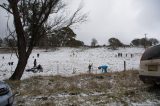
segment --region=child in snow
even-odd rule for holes
[[[37,69],[40,71],[38,72],[43,72],[43,69],[41,65],[39,64],[37,67]]]
[[[89,64],[88,68],[89,70],[89,74],[91,72],[92,64]]]

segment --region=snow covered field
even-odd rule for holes
[[[109,66],[109,72],[118,71],[122,71],[124,66],[124,61],[126,61],[127,67],[126,65],[127,70],[132,69],[139,69],[139,65],[141,56],[144,51],[144,48],[121,48],[117,50],[113,50],[106,48],[59,48],[56,50],[48,50],[48,52],[45,52],[45,50],[33,50],[33,51],[29,59],[27,64],[26,69],[32,68],[34,59],[37,59],[37,64],[41,64],[43,68],[43,72],[38,73],[26,72],[24,74],[22,78],[27,78],[31,76],[40,75],[55,75],[59,74],[61,75],[68,76],[82,73],[86,73],[88,70],[88,65],[92,63],[93,63],[93,67],[92,72],[94,73],[98,73],[102,72],[96,68],[100,65],[104,65],[105,64]],[[17,58],[14,53],[11,57],[11,53],[0,53],[0,80],[2,80],[10,77],[14,70],[16,66],[17,62]],[[9,66],[7,62],[14,62],[14,66]],[[121,57],[117,57],[118,53],[122,53],[124,55]],[[37,57],[37,53],[41,54],[40,55],[39,58]],[[131,57],[131,52],[133,55],[132,59]],[[4,56],[4,59],[1,58]]]

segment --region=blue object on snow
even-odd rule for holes
[[[106,65],[101,65],[103,66],[99,66],[98,69],[102,69],[102,73],[105,72],[103,73],[107,73],[107,70],[108,66]]]

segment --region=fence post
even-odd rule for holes
[[[126,61],[124,61],[124,71],[126,71]]]
[[[57,75],[59,75],[59,64],[57,62]]]

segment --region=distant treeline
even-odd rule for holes
[[[145,47],[143,48],[147,47],[155,45],[156,45],[160,42],[155,38],[139,38],[133,39],[129,45],[123,43],[117,38],[113,38],[115,37],[108,39],[108,44],[110,45],[107,45],[113,49],[115,49],[119,47],[134,47],[132,46],[137,47]],[[98,42],[94,37],[91,42],[91,47],[98,47],[101,45],[98,45]],[[105,44],[102,46],[107,46]]]
[[[55,47],[75,47],[86,46],[83,41],[81,41],[76,39],[76,35],[73,30],[69,27],[64,27],[58,30],[55,30],[49,34],[48,34],[42,38],[41,39],[37,44],[36,47],[46,48]],[[129,45],[127,45],[122,42],[117,38],[111,37],[113,38],[109,38],[107,44],[109,45],[103,44],[105,45],[98,45],[98,42],[95,38],[91,39],[91,44],[87,46],[92,47],[97,47],[108,46],[114,49],[118,48],[119,47],[128,47],[132,46],[139,47],[147,47],[155,45],[156,45],[160,42],[155,38],[139,38],[133,39]],[[16,47],[17,45],[17,41],[15,37],[5,37],[4,39],[0,38],[0,47]],[[30,39],[31,38],[26,38],[26,39],[29,45]]]
[[[48,34],[44,36],[41,39],[37,44],[36,47],[48,48],[51,47],[75,47],[84,46],[84,42],[79,40],[76,40],[76,35],[71,28],[67,27],[64,27],[58,30],[55,30]],[[3,47],[16,47],[17,45],[17,40],[15,37],[13,40],[13,37],[4,37],[6,38],[1,39],[3,38],[0,38],[0,46]],[[30,40],[30,38],[26,38],[26,39],[28,43],[26,44],[29,44]]]

